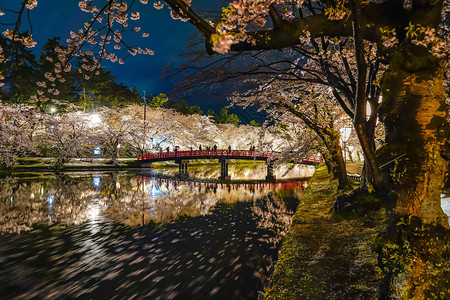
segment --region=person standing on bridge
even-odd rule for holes
[[[199,147],[199,150],[202,150],[201,144]]]
[[[214,149],[216,152],[217,148],[217,145],[214,145],[213,147],[213,151]]]
[[[228,148],[228,150],[232,151],[231,150],[231,145],[229,145]]]

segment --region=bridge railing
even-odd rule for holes
[[[267,151],[265,152],[261,151],[247,150],[190,150],[186,151],[181,151],[163,152],[137,155],[137,160],[167,159],[174,158],[199,157],[208,157],[212,156],[219,157],[245,157],[272,158],[277,158],[281,155],[279,153]],[[323,157],[313,156],[309,157],[305,157],[302,161],[306,162],[317,163],[323,163]]]
[[[265,152],[250,150],[190,150],[186,151],[181,151],[163,152],[137,155],[137,160],[162,159],[166,158],[199,157],[206,157],[211,156],[228,157],[226,156],[234,157],[238,156],[243,157],[264,157],[268,158],[277,156],[277,153],[273,152]]]
[[[301,160],[304,162],[321,163],[325,162],[324,161],[322,156],[319,157],[315,156],[309,156],[311,157],[306,157]]]

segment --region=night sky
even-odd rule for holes
[[[125,64],[103,62],[103,65],[128,86],[136,86],[141,93],[144,89],[148,93],[155,93],[168,92],[171,88],[167,83],[159,81],[161,68],[168,63],[174,61],[175,57],[183,52],[183,48],[187,43],[189,38],[195,34],[195,28],[188,23],[173,20],[166,9],[158,11],[152,7],[151,0],[147,6],[136,2],[135,6],[141,8],[141,20],[129,22],[131,28],[139,25],[142,29],[140,33],[130,33],[126,37],[130,45],[140,45],[154,50],[154,55],[144,55],[128,56],[125,60]],[[31,18],[33,25],[33,37],[38,43],[36,50],[40,50],[47,40],[55,36],[61,36],[63,43],[71,30],[75,31],[81,27],[84,21],[88,21],[89,14],[81,12],[77,4],[79,0],[71,1],[39,0],[37,7],[32,10]],[[142,32],[147,32],[151,35],[147,38],[140,38]]]
[[[125,58],[125,64],[105,62],[101,64],[109,70],[118,78],[118,82],[122,82],[128,86],[136,86],[140,92],[146,91],[147,95],[153,93],[170,93],[174,82],[161,81],[161,69],[170,62],[176,64],[178,58],[185,50],[186,45],[190,42],[198,42],[199,35],[192,24],[171,19],[167,5],[161,10],[154,9],[152,0],[147,5],[143,5],[137,0],[135,6],[140,12],[141,18],[137,21],[130,21],[129,29],[139,25],[142,29],[139,33],[132,32],[126,35],[128,45],[138,45],[144,48],[149,48],[155,51],[154,55],[143,55],[129,56]],[[78,6],[79,0],[62,1],[48,0],[39,0],[37,7],[32,10],[30,15],[33,26],[33,39],[38,42],[34,52],[38,58],[40,51],[47,40],[56,36],[60,38],[64,45],[70,31],[76,31],[81,28],[83,23],[89,20],[90,15],[81,11]],[[208,95],[196,95],[192,97],[184,97],[188,103],[198,105],[205,111],[210,108],[217,111],[228,104],[220,94],[215,97]],[[193,6],[196,11],[200,9],[218,11],[227,1],[193,0]],[[249,122],[252,118],[262,123],[262,117],[253,110],[244,111],[238,108],[231,108],[230,112],[236,112],[244,122]],[[13,6],[17,9],[17,1],[1,0],[0,7]],[[143,32],[149,33],[149,37],[141,38]],[[26,26],[21,30],[27,30]]]

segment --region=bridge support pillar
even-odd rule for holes
[[[175,160],[175,163],[177,163],[179,167],[178,177],[179,176],[185,177],[188,176],[187,167],[189,161],[188,160],[184,160],[178,159],[180,160]]]
[[[229,160],[227,159],[222,159],[223,158],[219,159],[219,161],[221,164],[221,174],[219,178],[219,180],[230,180],[230,176],[228,174],[228,166]]]
[[[267,170],[266,181],[275,181],[276,179],[276,178],[273,171],[273,162],[271,161],[267,161]]]

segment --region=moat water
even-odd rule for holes
[[[200,168],[187,180],[173,179],[171,170],[161,170],[156,173],[92,172],[53,174],[29,173],[0,178],[0,299],[260,299],[267,278],[274,265],[282,238],[286,232],[307,181],[293,179],[311,176],[315,167],[302,166],[277,171],[277,177],[284,182],[272,183],[257,181],[264,177],[264,165],[251,168],[229,168],[234,183],[221,183],[214,180],[221,171],[213,168]]]

